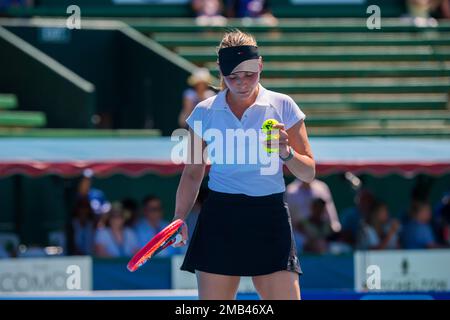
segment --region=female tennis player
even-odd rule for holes
[[[200,299],[235,299],[241,275],[250,277],[261,299],[300,299],[299,276],[302,272],[296,253],[290,215],[283,197],[285,186],[282,169],[271,175],[263,175],[257,165],[211,163],[208,185],[209,191],[200,213],[181,268],[196,274]],[[223,88],[218,94],[199,103],[186,121],[190,127],[189,156],[194,157],[195,145],[202,146],[202,153],[209,143],[204,134],[205,130],[213,128],[222,132],[224,138],[226,129],[260,130],[263,122],[268,119],[275,119],[279,123],[272,128],[279,130],[279,149],[275,158],[281,169],[284,163],[295,176],[304,181],[311,182],[315,175],[315,163],[308,140],[306,128],[304,122],[305,116],[290,96],[266,90],[259,82],[263,64],[255,39],[248,34],[235,30],[225,34],[218,49],[218,63],[221,74]],[[206,163],[202,156],[202,163],[186,163],[177,191],[174,219],[185,220],[197,196],[205,171]],[[187,242],[187,226],[182,229],[183,242],[178,242],[173,246],[180,246]],[[195,121],[202,123],[201,130],[194,125]]]

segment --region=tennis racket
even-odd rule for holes
[[[151,258],[169,246],[173,244],[182,240],[181,230],[184,223],[182,219],[177,219],[170,224],[153,237],[146,245],[139,250],[127,264],[127,269],[131,272],[135,271],[144,264]]]

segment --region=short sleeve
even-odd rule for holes
[[[197,105],[186,120],[186,122],[191,129],[199,136],[201,137],[203,136],[204,126],[204,108],[200,107]]]
[[[287,97],[283,105],[283,121],[286,130],[292,127],[293,126],[298,122],[305,119],[306,115],[301,111],[299,107],[296,103],[291,97]]]

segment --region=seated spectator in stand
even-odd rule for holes
[[[341,216],[342,226],[342,231],[340,236],[341,240],[353,246],[356,244],[356,240],[358,231],[361,225],[368,215],[368,213],[374,204],[375,202],[375,197],[372,192],[367,189],[360,189],[357,194],[355,198],[355,202],[356,206],[344,210]]]
[[[433,211],[433,221],[437,237],[438,242],[444,246],[450,246],[450,191],[446,191],[448,192],[444,193],[441,199]]]
[[[410,220],[404,227],[401,233],[401,243],[403,248],[408,249],[417,249],[438,248],[439,246],[436,241],[436,238],[431,225],[431,213],[432,215],[430,204],[423,202],[421,203],[416,203],[412,208],[410,214]]]
[[[95,254],[99,257],[132,257],[140,248],[137,238],[134,232],[131,228],[125,227],[125,222],[127,219],[126,212],[120,203],[117,202],[112,205],[111,209],[107,214],[106,225],[98,229],[95,236]]]
[[[271,11],[269,1],[265,0],[226,0],[226,5],[227,17],[243,18],[245,23],[247,22],[251,23],[253,21],[259,22],[266,25],[273,26],[278,25],[278,20],[274,16]]]
[[[19,249],[20,241],[19,237],[16,233],[10,232],[0,232],[0,258],[2,258],[17,257]]]
[[[443,0],[407,0],[407,7],[409,16],[413,19],[413,23],[418,27],[437,27],[438,23],[435,18],[431,17],[431,13],[441,6]]]
[[[443,0],[439,8],[440,13],[439,16],[442,19],[450,19],[450,0]]]
[[[446,20],[450,19],[450,0],[436,0],[437,2],[432,8],[430,12],[430,16],[439,20]]]
[[[105,195],[103,191],[99,189],[92,187],[92,179],[94,175],[94,171],[91,169],[85,169],[78,185],[77,195],[77,199],[87,198],[94,213],[95,219],[96,227],[104,226],[105,217],[106,213],[110,211],[111,207],[111,203],[107,200]]]
[[[406,225],[410,221],[411,217],[410,214],[413,208],[418,204],[426,203],[430,203],[430,192],[433,182],[432,178],[428,177],[424,175],[420,175],[416,177],[415,182],[411,190],[410,197],[410,201],[409,205],[400,215],[402,225]]]
[[[356,247],[360,250],[376,250],[395,249],[399,249],[399,242],[400,222],[395,219],[390,219],[387,204],[378,201],[370,210],[360,229]]]
[[[203,26],[208,25],[223,26],[227,24],[227,20],[222,14],[223,8],[223,4],[221,0],[192,0],[192,8],[195,13],[196,17],[196,23]]]
[[[215,92],[208,88],[212,79],[208,69],[204,68],[199,68],[189,77],[187,82],[192,87],[185,90],[183,94],[183,107],[179,115],[178,122],[180,127],[187,129],[188,127],[186,123],[186,120],[193,110],[198,103],[206,99],[215,95]]]
[[[170,223],[163,219],[163,210],[162,206],[161,201],[157,196],[149,195],[144,198],[142,212],[143,210],[143,216],[138,222],[135,227],[135,229],[137,236],[139,247],[144,247],[147,242]],[[180,253],[181,250],[180,247],[176,248],[169,246],[164,250],[159,253],[158,256],[169,256]]]
[[[325,182],[316,179],[309,183],[304,182],[298,179],[296,179],[288,185],[286,189],[285,198],[292,216],[301,220],[307,220],[311,215],[312,203],[314,199],[319,198],[325,201],[325,218],[334,232],[339,232],[341,228],[337,212],[331,192],[329,188]]]
[[[326,206],[326,202],[319,198],[317,198],[312,201],[311,206],[311,215],[308,219],[303,222],[303,233],[305,237],[304,251],[317,254],[322,254],[328,252],[328,244],[327,239],[332,233],[330,225],[327,221]]]
[[[69,255],[92,255],[94,250],[94,243],[96,227],[95,215],[90,205],[90,200],[86,197],[77,200],[71,221],[69,222],[68,229],[67,242]]]
[[[129,219],[125,222],[126,226],[134,228],[138,220],[138,205],[137,201],[131,198],[126,198],[121,201],[124,210],[126,210],[129,214]]]

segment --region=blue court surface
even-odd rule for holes
[[[0,293],[0,300],[198,300],[197,290],[126,290],[116,291],[110,290],[106,291],[100,290],[95,291],[61,292],[38,292],[16,293]],[[302,290],[302,300],[450,300],[450,292],[380,292],[360,293],[349,290]],[[238,293],[237,300],[259,300],[257,293]]]

